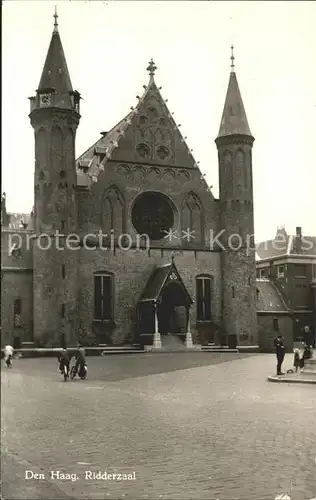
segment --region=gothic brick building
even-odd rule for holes
[[[190,332],[195,344],[219,340],[218,334],[234,337],[239,345],[257,344],[256,287],[255,251],[249,248],[248,236],[253,234],[252,148],[254,140],[249,128],[233,63],[218,136],[215,141],[218,149],[220,198],[214,197],[166,105],[155,82],[155,66],[152,60],[148,67],[150,78],[136,106],[108,132],[103,132],[98,140],[76,160],[75,138],[80,119],[80,94],[73,89],[56,21],[36,96],[30,98],[30,118],[35,135],[34,207],[32,215],[7,214],[4,199],[2,209],[2,279],[3,283],[2,328],[2,342],[34,342],[38,344],[59,346],[62,340],[71,345],[80,337],[87,344],[114,344],[137,343],[159,347],[167,334],[175,334],[190,346]],[[212,236],[219,233],[222,237],[212,245]],[[237,244],[230,237],[238,233]]]

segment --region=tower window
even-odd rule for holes
[[[249,276],[248,281],[248,285],[251,285],[251,279]]]
[[[14,300],[14,314],[21,314],[22,304],[21,299],[19,298]]]
[[[22,323],[21,315],[22,307],[22,302],[20,298],[14,300],[14,311],[13,320],[13,324],[15,328],[20,328],[23,326]]]
[[[273,330],[275,331],[279,331],[279,322],[277,318],[274,318],[273,321]]]
[[[61,317],[64,318],[65,318],[65,304],[62,304],[61,307]]]
[[[66,173],[65,170],[61,170],[59,176],[60,174],[60,178],[64,179],[66,177]]]
[[[94,277],[94,319],[99,320],[103,320],[108,321],[113,320],[113,312],[114,306],[113,295],[113,276],[106,274],[95,274]]]
[[[265,278],[266,276],[266,269],[260,269],[259,272],[259,277],[261,278]]]
[[[231,289],[232,289],[232,297],[235,298],[235,288],[233,285]]]
[[[65,265],[62,265],[62,278],[65,279],[66,273]]]
[[[61,222],[61,231],[64,231],[65,229],[65,222],[63,219]]]
[[[196,291],[197,313],[197,321],[211,321],[211,305],[212,283],[212,278],[208,276],[198,276],[196,279]]]
[[[284,278],[285,274],[285,267],[284,265],[281,265],[277,266],[277,277],[280,278]]]

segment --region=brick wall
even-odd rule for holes
[[[32,272],[26,271],[21,271],[17,270],[2,270],[1,291],[1,343],[2,347],[7,344],[13,345],[15,337],[19,337],[21,342],[28,342],[33,340],[33,279]],[[13,319],[14,311],[14,299],[21,299],[21,317],[22,323],[21,327],[15,327]]]
[[[151,250],[149,256],[147,251],[141,251],[131,250],[127,252],[117,250],[114,256],[110,251],[97,250],[93,251],[81,249],[80,254],[79,291],[79,313],[82,335],[86,337],[93,337],[92,330],[94,302],[93,295],[93,273],[97,271],[106,271],[114,273],[115,279],[115,328],[112,334],[113,343],[121,344],[128,339],[132,340],[134,332],[136,307],[138,301],[155,266],[171,262],[171,250]],[[207,273],[214,276],[214,286],[212,300],[212,308],[214,316],[214,321],[220,321],[221,313],[221,290],[220,267],[220,253],[195,252],[191,251],[180,251],[175,253],[175,264],[192,299],[195,300],[195,278],[198,274]],[[191,308],[191,328],[195,340],[197,336],[196,319],[196,307],[194,303]]]
[[[274,340],[279,333],[284,337],[284,342],[285,348],[287,353],[292,353],[293,349],[293,319],[288,315],[279,315],[277,316],[279,328],[279,332],[274,329],[274,320],[276,317],[276,315],[272,315],[262,314],[258,313],[259,339],[259,344],[261,352],[274,352]]]

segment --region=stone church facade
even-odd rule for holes
[[[101,133],[101,137],[76,160],[75,139],[80,120],[80,93],[73,90],[56,21],[36,96],[30,99],[30,119],[35,137],[34,210],[17,223],[6,211],[4,197],[2,208],[2,342],[32,342],[38,345],[57,346],[61,343],[74,344],[79,338],[86,344],[121,344],[163,345],[165,335],[175,335],[188,344],[189,332],[195,344],[226,341],[227,337],[234,338],[239,346],[257,344],[256,287],[255,251],[252,244],[254,228],[253,215],[252,150],[254,139],[250,131],[233,64],[231,70],[224,108],[216,143],[218,151],[220,195],[217,200],[209,188],[155,82],[155,65],[151,60],[148,67],[149,81],[135,107],[109,131]]]

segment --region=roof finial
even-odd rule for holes
[[[235,72],[235,68],[234,61],[235,60],[234,53],[234,47],[235,46],[231,45],[231,58],[230,56],[231,62],[231,73],[234,73]]]
[[[153,77],[155,73],[155,71],[157,68],[152,58],[151,59],[149,63],[149,67],[148,65],[147,70],[148,71],[151,77]]]
[[[58,24],[57,20],[59,16],[58,17],[57,10],[57,6],[55,6],[55,13],[53,17],[54,17],[54,32],[57,32],[58,30]]]

